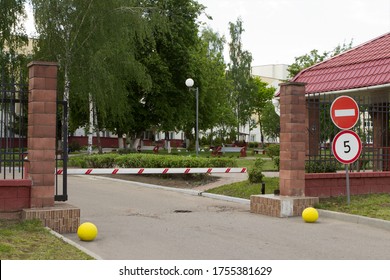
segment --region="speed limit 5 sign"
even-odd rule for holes
[[[357,160],[361,153],[362,148],[362,144],[359,136],[355,132],[348,130],[343,130],[336,135],[333,140],[332,146],[332,150],[334,155],[338,161],[344,164],[349,164],[354,162]]]

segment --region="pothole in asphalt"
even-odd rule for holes
[[[193,211],[189,210],[175,210],[172,212],[177,213],[190,213]]]

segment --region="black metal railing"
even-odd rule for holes
[[[2,179],[19,179],[24,178],[24,161],[26,156],[27,146],[27,127],[28,85],[23,82],[23,78],[21,76],[17,80],[1,72],[0,89],[0,175]]]
[[[68,201],[67,186],[67,173],[68,151],[68,125],[67,120],[68,112],[67,101],[57,101],[57,130],[56,153],[56,162],[55,195],[55,201]],[[64,171],[60,174],[56,171],[60,168]]]
[[[360,111],[358,120],[355,126],[350,129],[359,135],[362,142],[362,151],[360,156],[357,161],[349,165],[349,169],[356,172],[367,171],[390,171],[390,155],[389,112],[390,106],[388,93],[375,94],[375,92],[367,93],[346,94],[354,99],[358,105]],[[307,124],[308,144],[306,158],[306,172],[313,173],[334,172],[338,170],[343,170],[344,166],[338,162],[332,153],[332,141],[340,129],[333,124],[330,114],[330,109],[332,102],[341,94],[312,94],[307,96],[306,102],[308,115]]]

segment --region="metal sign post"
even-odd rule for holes
[[[349,164],[355,162],[361,154],[362,146],[360,138],[355,132],[348,130],[343,130],[337,134],[333,140],[332,146],[332,150],[334,155],[339,162],[345,164],[346,176],[347,197],[348,205],[350,202],[350,188],[348,168]]]
[[[347,203],[349,206],[350,202],[350,189],[349,174],[348,169],[349,165],[347,164],[345,164],[346,178],[346,185],[347,199]]]
[[[350,193],[349,164],[355,162],[361,154],[362,144],[359,136],[355,132],[348,130],[357,124],[359,116],[359,108],[354,99],[348,96],[340,96],[334,100],[331,106],[330,113],[333,122],[338,128],[343,129],[333,138],[332,147],[333,154],[339,162],[345,164],[346,177],[346,181],[347,203],[350,204]]]

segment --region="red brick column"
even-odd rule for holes
[[[28,147],[29,175],[33,183],[31,190],[31,208],[37,208],[49,206],[54,206],[55,163],[56,129],[57,72],[57,63],[47,62],[35,62],[28,64],[29,72],[29,93],[28,116]]]
[[[305,89],[305,83],[286,83],[281,84],[280,95],[280,195],[285,196],[305,196],[305,166],[306,144],[307,137],[306,126],[306,116],[307,112],[306,108]]]

